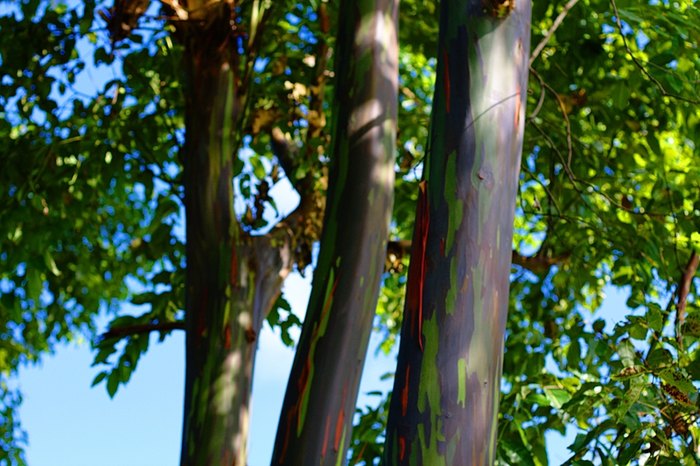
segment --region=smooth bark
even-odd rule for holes
[[[328,198],[318,263],[314,273],[313,288],[285,397],[271,464],[298,465],[306,464],[327,465],[343,464],[350,439],[353,414],[379,290],[393,200],[394,160],[398,90],[397,0],[359,2],[341,1],[335,72],[336,82],[334,117],[334,140],[329,178]]]
[[[186,366],[185,401],[181,465],[246,465],[251,384],[256,339],[265,317],[279,294],[283,280],[291,268],[292,257],[289,237],[281,227],[265,237],[251,237],[241,230],[233,211],[233,163],[241,135],[240,119],[242,104],[236,71],[236,52],[226,34],[229,29],[225,3],[218,9],[212,9],[201,30],[194,27],[182,31],[185,40],[186,92],[186,136],[184,167],[187,245],[186,294]]]
[[[441,9],[437,78],[428,151],[418,205],[397,369],[389,416],[383,464],[464,465],[491,465],[495,457],[496,426],[505,326],[507,314],[514,211],[522,146],[527,86],[530,19],[530,0],[442,0]]]

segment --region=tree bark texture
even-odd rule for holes
[[[272,464],[295,465],[329,465],[344,464],[346,451],[349,445],[353,414],[379,290],[393,201],[394,169],[398,88],[397,0],[355,1],[341,1],[335,72],[334,142],[329,177],[329,189],[318,263],[314,273],[312,293],[288,385],[275,443]]]
[[[428,149],[420,188],[397,370],[390,408],[383,464],[390,465],[486,465],[494,462],[498,403],[505,327],[507,315],[514,212],[521,156],[527,86],[530,19],[530,0],[442,0],[441,8],[437,76]]]
[[[288,238],[281,234],[282,229],[272,232],[279,237],[250,237],[242,231],[235,217],[233,206],[233,162],[239,144],[241,104],[238,86],[235,43],[227,38],[229,27],[224,3],[218,15],[213,15],[202,29],[185,30],[187,80],[186,85],[186,135],[184,165],[187,246],[186,291],[186,366],[185,401],[181,465],[246,465],[250,396],[256,337],[265,317],[278,295],[283,281],[291,266],[291,251]]]

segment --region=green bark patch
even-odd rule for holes
[[[447,218],[448,222],[445,249],[445,254],[450,254],[454,243],[455,234],[461,225],[464,213],[464,202],[459,198],[457,190],[457,154],[453,152],[447,156],[447,161],[445,174],[444,193],[444,198],[447,203],[448,211]]]
[[[299,415],[297,423],[297,436],[301,435],[306,415],[315,370],[314,363],[314,359],[318,342],[325,335],[330,315],[330,310],[335,290],[338,283],[338,279],[334,279],[334,269],[331,269],[328,280],[324,298],[320,321],[313,331],[307,363],[308,373],[307,377],[303,382],[303,387],[301,391],[300,400]]]

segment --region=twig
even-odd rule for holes
[[[543,38],[538,44],[533,51],[530,58],[529,65],[531,66],[536,59],[550,40],[554,33],[558,28],[561,24],[569,12],[578,1],[579,0],[569,0],[569,2],[565,5],[563,9],[554,21],[552,25]]]
[[[182,321],[177,321],[175,322],[152,322],[144,324],[139,324],[110,328],[100,336],[100,341],[116,338],[118,339],[139,334],[147,334],[154,331],[167,332],[174,330],[185,330],[185,323]]]
[[[571,175],[573,177],[570,167],[573,153],[572,134],[570,121],[565,106],[558,93],[542,79],[536,71],[531,66],[529,70],[537,76],[543,86],[553,94],[556,99],[562,115],[564,119],[566,127],[567,150],[568,152],[567,163],[565,164],[565,168]]]
[[[544,103],[545,99],[545,88],[543,79],[538,73],[534,72],[535,77],[538,79],[540,86],[540,94],[537,105],[528,118],[530,121],[534,120],[539,113]],[[531,66],[529,70],[532,70]]]

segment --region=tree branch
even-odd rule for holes
[[[540,252],[532,256],[526,256],[521,254],[514,250],[512,251],[512,264],[517,265],[530,271],[536,274],[546,273],[554,265],[560,264],[566,261],[570,256],[570,254],[565,254],[555,257],[550,257]]]
[[[297,166],[297,162],[296,161],[299,150],[297,146],[285,136],[282,130],[277,127],[271,127],[270,132],[271,144],[273,152],[286,175],[290,183],[295,190],[299,192],[298,184],[295,179],[294,176]]]
[[[147,323],[122,326],[109,329],[99,336],[101,341],[115,338],[119,339],[130,336],[141,334],[147,334],[154,331],[167,332],[174,330],[185,330],[185,325],[184,321],[168,322],[160,322],[155,321]]]
[[[538,44],[533,51],[530,58],[529,66],[531,66],[546,45],[551,39],[554,33],[558,28],[561,24],[568,13],[579,0],[569,0],[569,2],[565,5],[563,9],[554,21],[552,25],[543,38]]]
[[[541,252],[531,256],[525,256],[514,250],[512,252],[512,264],[522,267],[536,274],[545,273],[554,265],[560,264],[568,259],[570,255],[566,254],[555,257],[550,257]],[[411,245],[411,240],[393,240],[388,242],[387,249],[387,264],[392,264],[396,268],[396,264],[406,255],[410,255]]]
[[[694,250],[682,274],[677,291],[676,327],[677,343],[678,341],[679,348],[682,348],[682,333],[681,329],[685,320],[686,312],[687,299],[692,281],[696,274],[700,261],[700,257]]]

